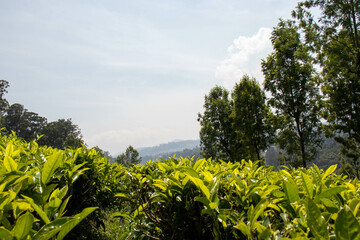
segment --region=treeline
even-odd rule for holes
[[[81,132],[78,126],[73,123],[71,119],[60,119],[49,123],[46,118],[34,112],[32,112],[25,108],[24,105],[17,103],[11,104],[6,100],[5,95],[9,86],[9,82],[5,80],[0,80],[0,127],[5,134],[12,134],[13,132],[19,137],[27,141],[31,141],[42,136],[38,141],[38,145],[45,145],[60,149],[80,147],[85,144],[82,138]]]
[[[306,167],[317,159],[322,150],[324,136],[334,138],[340,145],[343,156],[343,170],[359,178],[360,168],[360,34],[360,1],[331,1],[313,0],[300,2],[293,12],[290,20],[281,20],[273,30],[271,36],[273,51],[267,58],[262,60],[261,66],[265,79],[262,87],[257,80],[246,75],[242,77],[231,92],[217,85],[205,96],[204,111],[198,118],[200,124],[201,154],[205,157],[212,157],[235,162],[243,159],[262,160],[262,153],[273,144],[281,150],[280,163],[296,167]]]
[[[46,118],[28,110],[20,103],[9,104],[5,96],[8,91],[7,89],[10,85],[8,81],[4,80],[0,80],[0,125],[1,133],[8,135],[12,135],[13,133],[17,136],[28,142],[37,139],[37,143],[41,146],[47,146],[63,150],[69,148],[78,148],[87,145],[83,139],[80,128],[72,122],[72,119],[59,119],[56,121],[48,122]],[[113,158],[108,151],[103,150],[97,146],[92,147],[99,152],[104,157],[108,157],[113,162],[117,162],[126,166],[129,166],[140,163],[141,159],[137,150],[130,145],[125,152]]]

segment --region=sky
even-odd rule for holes
[[[135,0],[130,1],[116,0],[18,0],[14,1],[0,0],[0,78],[8,81],[10,86],[5,97],[10,104],[19,103],[30,111],[35,112],[51,121],[70,118],[81,130],[85,143],[90,147],[97,146],[113,155],[123,151],[131,144],[134,148],[153,146],[179,139],[198,139],[200,126],[197,120],[198,113],[203,112],[204,96],[216,85],[223,86],[230,91],[243,75],[248,74],[262,83],[261,62],[272,50],[269,38],[273,27],[277,25],[279,18],[289,18],[298,1],[292,0]]]

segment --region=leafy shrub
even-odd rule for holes
[[[204,159],[200,159],[195,162],[190,159],[175,158],[159,161],[149,162],[142,166],[135,166],[122,176],[122,181],[128,183],[123,185],[123,190],[117,194],[123,204],[123,209],[114,215],[121,218],[123,226],[122,230],[126,232],[128,239],[288,239],[299,238],[336,239],[360,239],[360,212],[360,184],[358,180],[350,180],[345,176],[333,174],[337,166],[332,166],[325,171],[320,170],[315,166],[308,169],[284,169],[276,172],[270,167],[260,166],[256,163],[244,160],[238,163],[216,162]]]
[[[56,239],[62,239],[79,223],[87,216],[94,211],[96,207],[85,208],[75,215],[67,215],[67,205],[70,199],[69,190],[76,179],[84,173],[87,169],[82,166],[85,164],[77,164],[75,151],[67,152],[51,148],[41,147],[34,141],[28,143],[14,136],[7,137],[0,136],[0,239],[50,239],[56,237]]]

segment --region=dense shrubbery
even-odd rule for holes
[[[103,225],[101,216],[103,211],[110,206],[115,206],[114,201],[118,200],[113,196],[121,185],[116,181],[120,179],[115,176],[123,167],[116,164],[110,164],[107,158],[103,158],[99,152],[84,148],[60,150],[48,147],[40,147],[36,141],[26,142],[15,136],[0,136],[0,239],[54,239],[62,239],[66,236],[70,239],[78,239],[93,238],[95,228],[88,227],[90,219],[95,225]],[[86,216],[85,226],[83,220]],[[87,217],[92,212],[94,213]]]
[[[83,174],[87,169],[83,167],[84,163],[78,164],[76,150],[61,151],[56,149],[41,147],[34,141],[28,143],[13,136],[8,137],[2,136],[0,141],[0,239],[49,239],[55,237],[61,239],[89,214],[93,212],[96,208],[95,206],[79,210],[73,215],[67,214],[68,203],[71,198],[69,192],[77,178]]]
[[[116,214],[122,219],[123,231],[128,230],[128,239],[278,239],[295,238],[302,239],[306,238],[327,239],[360,239],[359,211],[360,203],[360,184],[358,180],[351,180],[344,176],[333,174],[337,166],[332,166],[326,171],[319,170],[316,166],[306,169],[284,169],[276,172],[269,167],[259,166],[255,163],[243,160],[239,163],[214,162],[210,160],[201,159],[195,162],[189,159],[180,158],[153,162],[131,168],[124,177],[127,183],[122,192],[117,195],[126,204],[122,211]]]
[[[61,239],[65,237],[69,239],[283,239],[291,238],[342,239],[360,239],[360,184],[357,179],[351,180],[344,176],[335,174],[336,165],[325,171],[319,170],[316,166],[306,169],[284,169],[274,172],[271,167],[260,166],[256,163],[244,160],[234,163],[200,159],[196,161],[187,158],[165,159],[127,168],[117,164],[112,164],[97,151],[84,148],[60,150],[40,146],[34,141],[28,143],[15,137],[2,136],[0,140],[0,239]],[[119,218],[116,222],[111,215]]]

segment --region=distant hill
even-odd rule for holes
[[[200,140],[176,140],[171,142],[158,145],[158,146],[139,148],[137,149],[139,153],[142,158],[142,162],[145,162],[149,160],[153,160],[156,158],[160,158],[174,155],[175,154],[178,156],[187,157],[191,157],[194,155],[199,156],[200,151],[199,147],[200,143]],[[179,154],[184,154],[187,156],[181,155]]]

